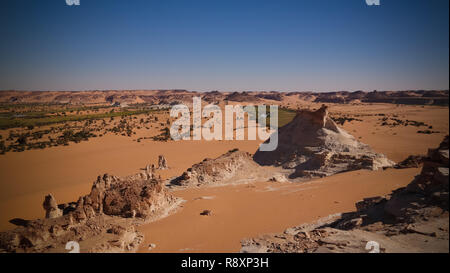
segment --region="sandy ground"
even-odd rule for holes
[[[253,237],[260,234],[280,232],[289,227],[316,220],[334,213],[355,211],[355,202],[365,197],[383,195],[389,193],[394,189],[405,186],[419,173],[421,169],[405,169],[403,170],[390,170],[373,172],[369,171],[359,171],[340,174],[334,176],[305,183],[281,183],[263,182],[244,185],[185,190],[174,193],[187,201],[179,212],[161,220],[137,228],[144,233],[145,240],[138,251],[142,252],[238,252],[240,248],[240,240],[246,237]],[[203,216],[199,214],[204,210],[212,210],[212,216]],[[149,244],[157,244],[155,249],[148,251]]]
[[[179,212],[159,221],[140,227],[147,237],[140,251],[146,251],[149,243],[157,244],[156,251],[239,251],[239,242],[242,238],[270,232],[282,232],[285,228],[313,220],[333,213],[353,210],[355,202],[363,198],[387,193],[410,182],[420,169],[406,169],[375,172],[361,171],[346,173],[304,184],[274,184],[263,182],[247,185],[182,190],[174,193],[187,201]],[[254,153],[260,141],[202,141],[156,142],[150,140],[132,141],[140,136],[127,137],[108,135],[77,144],[8,154],[0,156],[0,230],[14,228],[7,220],[18,217],[27,219],[43,217],[42,203],[45,194],[52,193],[59,203],[77,200],[79,196],[88,193],[93,182],[98,175],[105,173],[121,176],[135,173],[148,164],[156,164],[158,155],[162,154],[166,157],[171,168],[160,173],[164,178],[181,174],[184,170],[208,157],[214,158],[234,148]],[[368,105],[331,105],[331,113],[361,115],[362,121],[345,122],[343,128],[378,152],[385,153],[391,160],[400,161],[412,154],[425,154],[428,148],[437,146],[448,132],[448,107],[398,106],[390,104]],[[425,122],[441,133],[428,135],[416,133],[423,128],[398,126],[392,128],[380,125],[378,113],[396,115],[400,118]],[[199,216],[200,212],[205,209],[213,210],[213,216]],[[213,199],[194,199],[202,196],[214,196]],[[311,104],[314,109],[321,105]],[[271,187],[275,190],[266,190]]]
[[[144,140],[138,144],[127,137],[109,135],[101,138],[92,139],[87,142],[66,146],[54,147],[43,150],[33,150],[20,153],[8,153],[0,157],[0,212],[0,230],[9,229],[15,227],[7,221],[15,217],[27,219],[44,217],[42,203],[46,194],[53,193],[58,203],[76,201],[79,196],[89,193],[91,187],[97,176],[106,173],[119,176],[123,176],[139,172],[148,164],[157,164],[158,155],[163,154],[168,161],[170,169],[159,172],[163,178],[179,175],[188,168],[208,157],[214,158],[234,148],[250,152],[256,151],[259,142],[253,141],[204,141],[156,142],[149,140]]]
[[[335,113],[366,115],[369,115],[356,117],[364,121],[357,121],[347,122],[341,127],[357,138],[362,142],[370,145],[375,151],[383,153],[390,159],[396,162],[403,160],[408,156],[412,154],[426,154],[429,148],[436,147],[449,132],[449,107],[413,106],[397,106],[390,104],[374,104],[365,106],[357,105],[353,106],[333,105],[331,109]],[[382,116],[368,116],[381,113],[389,116],[398,115],[397,119],[424,122],[428,125],[433,126],[433,131],[439,131],[440,133],[426,135],[417,133],[417,131],[427,129],[426,127],[404,126],[389,127],[387,126],[380,126]]]

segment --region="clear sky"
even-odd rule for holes
[[[443,89],[449,89],[449,0],[381,0],[381,6],[367,6],[365,0],[190,0],[80,0],[80,6],[67,6],[65,0],[3,0],[0,5],[0,89],[37,90],[149,89],[184,89],[202,91],[218,90],[225,91],[260,90],[301,91]]]

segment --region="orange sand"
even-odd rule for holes
[[[144,140],[140,143],[132,141],[127,137],[109,135],[101,138],[92,139],[87,142],[65,146],[54,147],[43,150],[32,150],[19,153],[8,153],[0,157],[0,212],[0,230],[9,229],[15,227],[7,221],[15,217],[27,219],[39,218],[44,216],[42,205],[44,196],[50,192],[54,195],[58,203],[76,201],[79,196],[89,193],[91,187],[97,176],[106,173],[119,176],[123,176],[139,172],[148,164],[157,164],[158,155],[163,154],[168,161],[170,169],[160,172],[162,177],[166,178],[181,174],[186,169],[208,157],[214,158],[234,148],[250,152],[256,151],[259,142],[253,141],[202,141],[156,142],[148,140]]]
[[[334,213],[355,211],[355,203],[365,197],[384,195],[400,187],[407,185],[421,169],[413,169],[378,171],[374,172],[364,170],[340,174],[334,176],[305,183],[281,183],[263,182],[246,185],[229,186],[178,191],[176,195],[188,201],[179,212],[158,221],[144,225],[138,228],[145,236],[145,240],[138,251],[143,252],[238,252],[240,248],[240,240],[246,237],[252,237],[259,234],[280,232],[289,227],[316,220]],[[212,210],[212,216],[203,216],[199,213],[206,209]],[[148,246],[152,243],[156,244],[156,248],[149,251]],[[196,199],[200,197],[205,197],[213,199]]]

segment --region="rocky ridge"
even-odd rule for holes
[[[428,105],[448,105],[449,90],[422,90],[400,91],[374,91],[370,92],[358,91],[352,92],[346,91],[314,93],[316,92],[289,92],[267,91],[222,92],[217,91],[203,92],[180,90],[102,90],[80,91],[27,91],[5,90],[0,92],[0,103],[14,103],[20,104],[27,103],[55,103],[79,105],[80,104],[104,104],[123,103],[132,104],[139,103],[166,104],[191,103],[193,96],[201,96],[205,101],[217,104],[224,100],[244,103],[249,102],[254,103],[266,100],[275,103],[283,101],[285,97],[294,97],[299,100],[304,101],[313,101],[317,103],[338,103],[342,104],[353,103],[382,103]]]

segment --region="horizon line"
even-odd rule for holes
[[[449,88],[445,89],[409,89],[387,90],[380,90],[374,89],[370,91],[361,89],[357,90],[339,90],[317,91],[306,90],[298,91],[291,91],[269,90],[235,90],[231,91],[217,90],[201,91],[184,89],[176,88],[171,89],[90,89],[68,90],[45,90],[13,89],[0,89],[0,92],[108,92],[112,91],[121,92],[127,92],[150,91],[180,91],[194,93],[203,93],[214,92],[227,93],[260,92],[266,92],[289,93],[326,93],[347,92],[351,93],[358,92],[363,92],[367,93],[374,92],[408,92],[431,91],[449,91]]]

